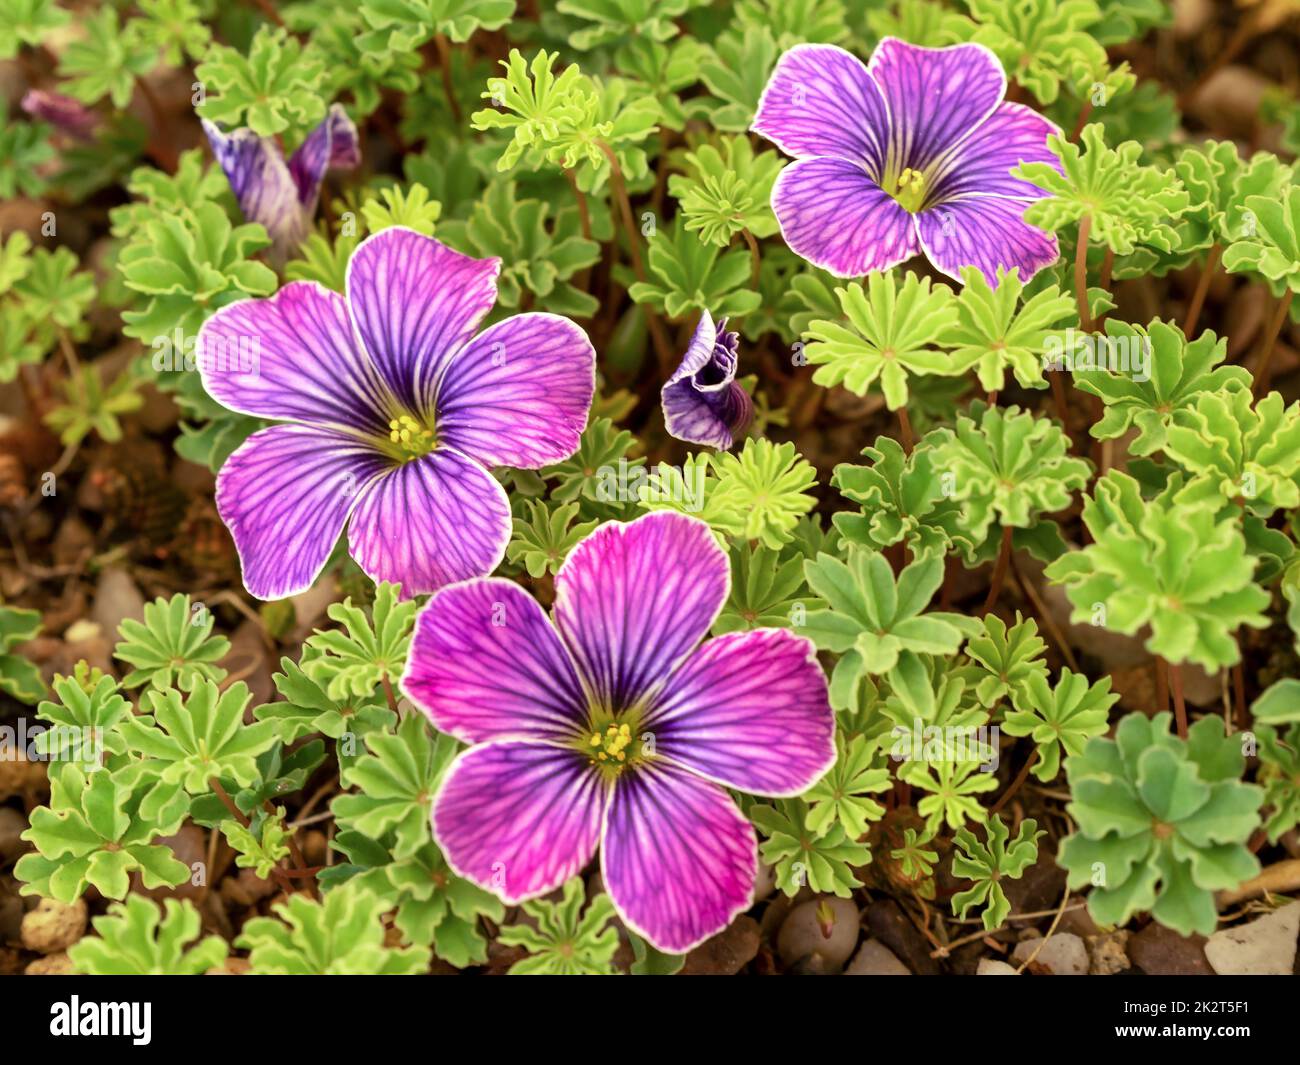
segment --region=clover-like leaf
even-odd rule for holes
[[[1110,692],[1111,678],[1107,676],[1092,684],[1082,675],[1063,669],[1054,687],[1049,688],[1045,672],[1032,675],[1013,694],[1014,710],[1006,712],[1001,728],[1010,736],[1032,736],[1038,757],[1033,774],[1044,782],[1053,780],[1059,771],[1062,751],[1068,756],[1080,753],[1088,739],[1106,733],[1110,708],[1118,701],[1119,695]]]
[[[165,899],[161,910],[155,901],[132,893],[124,902],[111,904],[107,914],[92,919],[96,935],[84,937],[69,948],[68,954],[76,973],[110,976],[143,975],[165,976],[200,975],[224,962],[228,954],[228,943],[217,934],[200,938],[202,918],[189,900]]]
[[[836,290],[848,326],[830,320],[813,320],[807,332],[814,340],[803,349],[808,362],[819,367],[813,381],[827,386],[840,385],[861,396],[878,380],[890,411],[903,406],[908,402],[908,382],[911,375],[956,375],[968,367],[937,347],[957,321],[958,312],[952,291],[944,285],[931,286],[930,281],[908,272],[901,281],[893,272],[870,274],[865,288],[857,281]]]
[[[246,126],[261,137],[285,133],[298,140],[324,117],[327,103],[319,90],[324,73],[323,62],[284,28],[262,25],[251,41],[247,56],[229,46],[213,46],[195,71],[208,90],[199,110],[205,119],[230,126]]]
[[[1224,736],[1223,721],[1211,715],[1196,722],[1185,741],[1169,734],[1170,714],[1160,713],[1151,718],[1132,712],[1120,722],[1114,740],[1097,737],[1065,763],[1072,800],[1067,807],[1079,830],[1062,842],[1057,859],[1067,871],[1070,889],[1093,885],[1088,897],[1089,912],[1099,924],[1123,925],[1138,911],[1149,911],[1158,922],[1183,935],[1212,933],[1219,923],[1213,891],[1232,888],[1259,872],[1259,862],[1245,845],[1258,823],[1265,789],[1239,781],[1245,763],[1239,739]]]
[[[976,796],[998,788],[997,779],[984,762],[966,760],[945,760],[934,762],[914,758],[903,763],[898,772],[898,778],[927,793],[917,802],[917,812],[926,819],[928,829],[936,832],[943,823],[953,830],[961,829],[967,821],[985,823],[988,813]]]
[[[1102,419],[1090,427],[1091,436],[1101,440],[1118,438],[1134,427],[1139,431],[1128,447],[1131,453],[1142,457],[1164,448],[1168,432],[1177,412],[1193,406],[1201,395],[1249,387],[1252,378],[1244,367],[1221,365],[1226,357],[1226,341],[1207,331],[1189,343],[1177,326],[1154,318],[1145,328],[1110,318],[1105,323],[1107,339],[1127,351],[1130,367],[1145,364],[1146,374],[1121,371],[1099,361],[1094,366],[1073,368],[1074,383],[1083,391],[1101,398],[1105,407]],[[1106,343],[1100,336],[1094,343]]]
[[[973,907],[980,907],[983,926],[988,932],[1000,927],[1012,909],[1001,883],[1006,879],[1019,879],[1027,868],[1034,864],[1038,855],[1038,839],[1047,832],[1038,829],[1034,818],[1022,821],[1013,840],[1001,817],[995,816],[986,824],[986,839],[980,842],[969,829],[961,828],[956,831],[952,871],[953,876],[973,881],[973,887],[952,897],[952,912],[963,920]]]
[[[51,778],[50,806],[34,809],[22,838],[34,844],[37,852],[24,855],[15,866],[14,875],[22,884],[21,893],[73,903],[91,884],[106,897],[119,900],[126,896],[132,872],[138,872],[146,889],[175,886],[190,878],[190,868],[176,859],[168,847],[151,843],[157,838],[175,833],[185,816],[185,806],[172,804],[158,817],[144,817],[140,808],[155,781],[146,774],[116,773],[100,768],[87,776],[77,762],[67,762]]]
[[[361,756],[341,774],[345,784],[359,790],[336,797],[330,807],[339,823],[376,839],[390,831],[394,833],[393,855],[398,858],[409,857],[430,839],[430,808],[441,777],[460,747],[451,736],[432,733],[421,715],[414,714],[404,718],[395,731],[373,731],[364,738],[370,753]]]
[[[251,258],[253,253],[269,246],[270,240],[260,224],[232,225],[224,210],[214,202],[203,202],[174,212],[161,212],[143,223],[120,254],[118,264],[126,287],[145,296],[144,306],[124,312],[125,334],[151,343],[156,337],[173,335],[178,329],[184,336],[196,336],[205,318],[218,308],[244,297],[269,295],[277,286],[277,277],[268,266]]]
[[[501,929],[498,939],[503,945],[523,947],[529,955],[511,966],[511,975],[609,975],[613,972],[612,964],[619,942],[617,930],[609,924],[617,915],[612,901],[607,894],[598,894],[584,907],[585,891],[582,879],[576,876],[565,883],[561,901],[536,900],[522,904],[524,911],[536,923],[508,925]]]
[[[774,235],[780,229],[770,205],[771,191],[783,164],[780,156],[774,151],[755,153],[748,139],[740,134],[722,139],[721,149],[706,143],[683,157],[690,168],[688,174],[670,176],[668,191],[679,200],[687,231],[698,232],[706,243],[725,246],[742,230],[759,239]]]
[[[150,71],[158,59],[157,51],[136,33],[123,31],[117,10],[110,5],[78,21],[85,29],[85,35],[69,41],[60,58],[59,71],[64,80],[60,82],[61,90],[87,104],[93,104],[107,96],[116,108],[125,109],[131,100],[137,80]]]
[[[174,690],[150,691],[147,696],[152,718],[136,717],[122,722],[120,729],[129,747],[154,764],[163,784],[180,786],[191,795],[207,794],[214,778],[229,777],[245,788],[260,778],[256,757],[276,743],[275,725],[267,721],[245,726],[243,719],[250,692],[246,684],[238,681],[222,693],[214,682],[205,679],[197,682],[187,697]]]
[[[786,552],[742,541],[729,547],[732,578],[728,598],[713,626],[714,634],[750,630],[755,628],[788,626],[795,624],[803,605],[805,588],[802,555],[785,556]]]
[[[1010,627],[991,611],[983,619],[984,632],[970,638],[966,647],[966,654],[981,666],[985,674],[976,684],[976,694],[982,704],[991,708],[1004,699],[1012,698],[1024,690],[1034,676],[1045,680],[1048,670],[1043,656],[1047,645],[1038,635],[1037,623],[1033,618],[1023,619],[1017,611],[1015,624]]]
[[[805,577],[812,592],[825,602],[825,608],[810,611],[798,631],[811,637],[820,649],[850,656],[857,671],[878,675],[892,668],[903,651],[953,655],[966,637],[983,630],[978,620],[952,613],[924,612],[943,580],[943,559],[931,556],[912,562],[896,577],[882,554],[849,546],[846,562],[824,552],[805,563]]]
[[[507,560],[516,564],[523,564],[529,575],[537,580],[547,574],[554,575],[572,550],[599,523],[595,520],[571,524],[580,509],[578,503],[565,503],[550,509],[541,501],[525,499],[522,503],[523,514],[515,517],[512,539],[507,547]]]
[[[192,602],[189,596],[178,593],[169,600],[159,599],[145,605],[143,621],[128,618],[118,627],[120,641],[114,650],[114,657],[133,667],[121,683],[130,689],[146,684],[160,690],[177,687],[189,691],[201,680],[222,681],[227,670],[215,664],[229,652],[230,644],[225,637],[213,634],[214,618],[203,604]]]
[[[841,826],[849,839],[859,839],[867,832],[870,822],[878,820],[885,814],[885,806],[868,796],[889,790],[892,785],[889,769],[882,763],[882,752],[875,742],[862,735],[851,737],[841,733],[837,737],[837,758],[835,764],[803,797],[809,805],[806,827],[815,834],[822,835],[836,825]]]
[[[32,704],[38,702],[45,694],[45,684],[37,665],[14,651],[16,645],[37,638],[42,626],[41,612],[0,606],[0,690],[21,702]]]
[[[764,862],[773,866],[777,885],[787,896],[794,896],[806,886],[818,894],[834,894],[842,898],[850,898],[854,889],[863,886],[852,871],[871,862],[871,850],[848,835],[841,824],[834,823],[820,835],[807,827],[809,810],[807,802],[799,799],[783,799],[771,804],[754,805],[748,812],[751,820],[764,838],[758,848]]]
[[[1022,163],[1010,173],[1043,189],[1048,194],[1027,207],[1025,222],[1053,232],[1090,218],[1090,236],[1119,255],[1131,255],[1138,246],[1147,245],[1167,253],[1177,246],[1177,234],[1172,223],[1187,209],[1189,198],[1174,172],[1137,163],[1143,148],[1137,141],[1126,141],[1114,149],[1105,144],[1100,123],[1086,125],[1075,144],[1063,134],[1049,134],[1048,145],[1057,157],[1061,168],[1045,162]]]
[[[348,598],[341,604],[332,604],[327,611],[328,616],[343,628],[316,632],[305,643],[312,653],[303,661],[303,671],[335,700],[368,698],[379,684],[391,685],[403,672],[413,630],[417,604],[411,600],[400,600],[400,586],[382,581],[376,588],[370,615]]]
[[[1235,634],[1239,626],[1265,627],[1269,595],[1252,581],[1255,565],[1237,521],[1230,515],[1219,518],[1211,507],[1176,506],[1167,492],[1153,500],[1143,500],[1137,480],[1114,469],[1096,484],[1093,496],[1084,503],[1083,518],[1094,542],[1060,557],[1045,571],[1052,581],[1063,584],[1074,608],[1073,621],[1088,621],[1131,636],[1147,625],[1152,631],[1145,648],[1172,663],[1192,661],[1212,671],[1241,660]]]
[[[1292,185],[1277,196],[1254,195],[1246,197],[1245,204],[1256,220],[1250,232],[1242,236],[1228,247],[1223,256],[1223,267],[1230,272],[1254,272],[1269,281],[1275,293],[1300,291],[1300,186]]]
[[[652,305],[674,319],[707,309],[716,318],[743,316],[755,310],[762,299],[761,295],[750,288],[751,264],[749,254],[741,248],[720,253],[718,246],[705,242],[687,229],[683,220],[677,219],[671,229],[659,229],[649,241],[648,267],[655,280],[633,282],[628,291],[635,302]]]
[[[951,498],[960,504],[959,525],[977,545],[987,539],[992,526],[1031,529],[1041,516],[1069,507],[1074,491],[1086,486],[1092,466],[1085,460],[1069,455],[1070,441],[1061,428],[1048,418],[1039,418],[1016,407],[985,407],[977,402],[970,408],[975,417],[958,416],[954,432],[945,430],[935,446],[934,468],[951,475]]]
[[[1062,323],[1078,321],[1073,299],[1052,284],[1042,288],[1021,303],[1024,286],[1015,267],[1009,273],[999,267],[996,287],[991,286],[981,271],[971,266],[961,270],[964,286],[956,299],[957,319],[940,340],[952,348],[952,360],[962,366],[975,366],[982,388],[991,393],[1004,388],[1007,371],[1011,371],[1021,386],[1044,387],[1044,356]]]
[[[272,907],[275,917],[253,917],[246,922],[234,945],[248,950],[253,973],[276,975],[418,975],[428,970],[429,948],[416,946],[397,948],[386,946],[383,916],[389,907],[383,899],[359,885],[344,884],[318,901],[297,893]]]

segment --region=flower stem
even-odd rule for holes
[[[1017,792],[1024,783],[1028,776],[1030,771],[1039,760],[1039,753],[1036,747],[1026,760],[1017,775],[994,804],[989,810],[990,815],[995,814],[1001,810],[1005,805]]]
[[[444,34],[435,34],[435,43],[439,58],[439,64],[444,91],[455,123],[459,126],[463,118],[461,107],[456,96],[451,67],[451,49],[449,41]]]
[[[1222,246],[1216,242],[1210,248],[1185,318],[1183,328],[1184,335],[1191,339],[1197,325],[1211,281],[1215,274],[1223,251]]]
[[[761,260],[758,246],[754,237],[748,229],[742,229],[741,232],[748,246],[752,263],[751,280],[753,287],[757,292],[759,284]]]
[[[1156,712],[1165,712],[1169,709],[1168,666],[1163,657],[1157,656],[1154,661],[1155,666]]]
[[[1183,739],[1187,739],[1188,729],[1188,723],[1183,688],[1182,665],[1170,663],[1168,669],[1174,704],[1177,732],[1178,736]]]
[[[1089,306],[1087,286],[1087,254],[1092,221],[1091,215],[1085,215],[1080,221],[1074,267],[1074,280],[1078,312],[1082,329],[1086,332],[1091,332],[1093,327]]]
[[[992,577],[989,592],[981,613],[986,614],[990,612],[996,604],[1005,579],[1012,552],[1012,540],[1014,529],[1012,525],[1004,525],[999,552]]]
[[[1267,394],[1270,378],[1270,363],[1275,347],[1295,294],[1295,290],[1288,288],[1287,292],[1279,299],[1274,316],[1270,322],[1262,346],[1262,351],[1254,373],[1254,395],[1258,398]]]
[[[898,408],[897,413],[899,424],[901,441],[905,453],[910,454],[914,448],[915,438],[905,403]]]
[[[596,141],[597,145],[610,163],[610,180],[628,241],[633,270],[638,281],[645,282],[647,278],[639,247],[639,234],[636,227],[623,175],[615,153],[611,147],[603,141]],[[661,369],[666,376],[671,373],[674,365],[673,353],[662,323],[654,310],[646,306],[645,313],[648,327]]]
[[[591,240],[592,234],[590,216],[587,199],[578,184],[576,175],[572,169],[566,168],[564,172],[573,192],[579,214],[581,232],[584,239]]]

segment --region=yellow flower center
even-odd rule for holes
[[[897,179],[897,188],[890,194],[907,212],[916,214],[922,207],[926,191],[926,183],[924,175],[919,171],[909,168],[905,168]]]
[[[404,414],[390,420],[389,425],[389,442],[393,451],[400,460],[407,461],[426,455],[435,449],[437,445],[436,435],[432,427],[421,423],[409,415]]]

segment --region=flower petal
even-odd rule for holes
[[[515,583],[502,579],[475,579],[439,590],[419,613],[401,689],[427,714],[436,728],[471,744],[512,737],[563,741],[579,737],[587,715],[581,686],[568,653],[537,602]]]
[[[496,300],[499,258],[476,259],[461,254],[435,240],[404,227],[392,227],[370,236],[359,245],[348,264],[346,286],[349,309],[362,343],[396,396],[414,413],[431,413],[437,380],[449,359],[465,344]]]
[[[223,465],[217,479],[215,506],[230,531],[241,560],[245,586],[257,599],[280,599],[309,588],[327,560],[360,493],[382,470],[386,461],[374,450],[336,433],[300,425],[280,425],[253,434]]]
[[[1057,126],[1028,107],[1005,101],[969,136],[957,145],[936,165],[926,202],[933,203],[964,194],[977,193],[1034,199],[1044,196],[1044,190],[1030,183],[1010,176],[1009,172],[1021,162],[1047,162],[1059,170],[1060,162],[1047,146],[1048,135],[1061,132]]]
[[[670,511],[655,511],[628,523],[608,522],[597,529],[574,549],[556,576],[553,618],[591,694],[598,704],[615,711],[630,708],[670,674],[673,667],[703,638],[725,601],[730,581],[728,559],[703,521]]]
[[[263,138],[245,127],[224,133],[213,123],[205,119],[200,122],[217,161],[225,173],[245,220],[264,225],[280,257],[298,246],[308,233],[309,222],[298,197],[298,189],[277,143],[271,138]]]
[[[830,157],[858,163],[878,177],[881,172],[890,121],[883,96],[860,59],[840,47],[824,44],[799,44],[786,51],[777,64],[762,95],[751,128],[795,158]]]
[[[450,362],[438,387],[436,425],[444,442],[487,465],[533,469],[566,459],[576,451],[586,423],[595,387],[595,351],[586,333],[572,321],[554,314],[528,312],[499,321],[469,342]]]
[[[1026,280],[1059,257],[1056,237],[1022,221],[1027,201],[993,196],[967,196],[948,201],[917,216],[918,233],[926,255],[937,269],[959,281],[961,266],[973,265],[981,270],[990,284],[996,285],[996,268],[1018,267],[1021,279]]]
[[[859,277],[869,272],[886,270],[914,256],[919,250],[913,217],[879,188],[859,165],[836,159],[808,159],[789,164],[779,175],[773,190],[772,206],[788,245],[801,257],[840,277]]]
[[[343,297],[314,282],[291,282],[270,298],[242,300],[217,310],[201,327],[196,344],[196,361],[205,390],[219,403],[234,411],[259,417],[302,421],[310,424],[339,426],[387,436],[388,422],[395,401],[355,339]]]
[[[764,795],[787,796],[799,794],[816,782],[835,761],[834,714],[829,702],[826,679],[810,642],[784,629],[761,629],[729,634],[707,641],[681,665],[640,722],[639,728],[654,735],[654,751],[710,779],[743,791]]]
[[[512,528],[509,504],[502,486],[478,463],[445,447],[390,470],[362,492],[349,528],[349,553],[373,580],[400,582],[405,597],[428,593],[451,583],[490,573],[501,562]]]
[[[462,754],[448,771],[432,808],[432,832],[454,872],[514,904],[549,892],[583,869],[596,852],[610,787],[590,760],[576,750],[529,742],[505,741],[474,747]]]
[[[753,414],[752,400],[744,388],[735,382],[737,366],[736,334],[718,329],[706,308],[702,313],[696,330],[681,363],[661,389],[661,400],[667,432],[676,439],[726,450],[732,446],[736,437],[749,423]]]
[[[353,169],[360,163],[358,134],[355,126],[341,105],[333,104],[325,117],[307,137],[289,159],[288,168],[296,187],[300,204],[309,209],[314,209],[324,176],[329,169]]]
[[[669,763],[655,761],[623,774],[616,782],[606,815],[602,841],[602,873],[605,886],[625,924],[660,950],[682,954],[726,928],[735,917],[751,906],[757,866],[755,830],[721,788]]]
[[[1006,88],[1005,72],[993,52],[981,45],[968,43],[945,48],[925,48],[890,37],[882,40],[871,57],[868,70],[885,98],[891,118],[888,152],[889,170],[924,170],[989,116],[1002,99]]]

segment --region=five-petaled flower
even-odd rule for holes
[[[280,261],[295,251],[310,231],[321,185],[328,169],[352,169],[360,163],[357,129],[340,104],[332,105],[327,114],[286,161],[277,139],[260,136],[247,127],[225,133],[207,119],[201,121],[215,158],[224,171],[245,219],[262,224],[271,236],[273,256]]]
[[[313,282],[291,282],[271,298],[239,301],[215,312],[199,331],[197,359],[204,386],[215,400],[234,411],[286,422],[255,433],[227,460],[218,477],[215,502],[241,557],[245,586],[257,598],[277,599],[308,588],[323,567],[346,523],[351,556],[373,579],[398,582],[408,597],[493,571],[503,556],[512,526],[508,497],[488,467],[538,468],[570,457],[578,445],[595,389],[595,352],[585,332],[570,320],[547,313],[515,314],[473,335],[495,301],[501,260],[470,258],[410,229],[394,227],[371,236],[358,247],[347,267],[346,298]]]
[[[514,903],[546,894],[583,869],[599,849],[604,886],[627,926],[662,950],[682,953],[723,929],[751,904],[757,866],[755,833],[722,786],[763,795],[790,796],[808,789],[835,762],[834,720],[824,675],[809,641],[781,628],[727,634],[701,643],[727,597],[730,579],[727,557],[703,521],[662,510],[629,522],[603,524],[574,549],[556,577],[552,618],[516,584],[496,577],[471,580],[440,590],[419,615],[402,688],[438,728],[472,744],[450,768],[432,806],[433,831],[453,871]]]
[[[726,329],[726,318],[716,324],[706,308],[702,313],[695,332],[682,362],[661,389],[661,399],[667,432],[676,439],[726,450],[732,446],[753,418],[753,407],[751,397],[735,379],[738,361],[738,334]]]
[[[1047,137],[1058,128],[1030,108],[1003,100],[1007,78],[997,58],[984,46],[969,43],[933,50],[885,37],[866,65],[842,48],[820,44],[797,45],[781,57],[762,96],[752,128],[797,159],[779,174],[771,203],[789,246],[803,258],[843,278],[889,269],[921,252],[943,273],[959,281],[962,266],[975,266],[995,285],[997,268],[1018,267],[1022,280],[1058,259],[1057,239],[1022,220],[1025,207],[1045,191],[1008,174],[1021,161],[1060,163],[1047,147]]]

